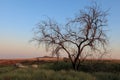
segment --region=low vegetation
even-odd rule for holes
[[[108,62],[104,63],[106,62],[94,62],[90,63],[89,61],[86,61],[80,65],[79,71],[74,71],[71,65],[71,63],[67,62],[50,62],[42,63],[34,62],[35,65],[36,63],[38,66],[39,67],[35,68],[31,66],[33,63],[31,64],[30,65],[30,61],[28,65],[28,62],[22,63],[24,65],[29,67],[25,68],[17,68],[17,67],[13,65],[5,66],[0,66],[0,80],[120,80],[120,63]]]

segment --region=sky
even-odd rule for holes
[[[37,26],[36,25],[37,23],[45,18],[45,16],[47,16],[55,20],[60,23],[64,23],[65,22],[67,18],[71,18],[74,17],[77,12],[87,6],[92,4],[93,0],[4,0],[0,0],[0,58],[28,58],[41,56],[48,55],[48,54],[43,47],[39,47],[39,48],[33,43],[29,43],[29,40],[31,40],[33,36],[33,34],[32,29]],[[103,10],[109,10],[108,21],[108,34],[107,32],[110,42],[110,43],[108,47],[110,49],[111,57],[112,58],[116,59],[120,59],[120,21],[120,0],[94,0],[95,1],[99,4]]]

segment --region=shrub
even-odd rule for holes
[[[71,63],[70,62],[66,62],[60,61],[62,62],[56,62],[50,66],[50,69],[57,71],[62,70],[71,70],[72,68]]]

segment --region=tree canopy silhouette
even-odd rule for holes
[[[72,19],[68,20],[68,21],[65,25],[61,25],[59,24],[55,21],[49,18],[46,20],[40,21],[40,22],[37,26],[35,31],[35,35],[32,40],[37,41],[39,46],[41,43],[46,45],[46,48],[52,50],[52,54],[56,54],[58,55],[64,51],[68,56],[68,57],[70,60],[74,69],[77,70],[80,64],[86,57],[95,54],[93,53],[98,53],[103,55],[104,54],[106,50],[106,46],[108,42],[108,39],[105,31],[107,24],[107,11],[103,11],[99,6],[95,4],[96,5],[94,5],[84,8],[84,10],[80,10],[80,12]]]

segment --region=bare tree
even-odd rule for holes
[[[83,10],[81,10],[79,14],[73,19],[69,20],[65,25],[61,25],[57,23],[58,22],[52,20],[48,18],[48,20],[41,21],[38,25],[35,31],[35,35],[32,40],[37,41],[40,46],[41,43],[47,46],[45,47],[50,50],[52,50],[52,54],[58,54],[65,52],[68,56],[71,62],[74,69],[77,70],[81,62],[85,60],[87,56],[92,55],[95,53],[99,52],[99,54],[100,54],[105,51],[106,51],[106,45],[108,41],[107,38],[105,30],[107,25],[107,18],[106,20],[107,13],[106,11],[102,11],[95,3],[95,5],[88,7]],[[83,56],[84,54],[84,58]]]

